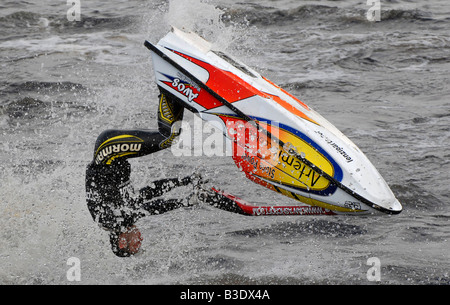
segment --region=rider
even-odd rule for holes
[[[161,91],[158,112],[158,130],[106,130],[99,135],[95,144],[93,161],[87,166],[86,175],[86,182],[87,204],[92,217],[102,227],[110,232],[110,241],[112,250],[117,256],[126,257],[137,253],[141,245],[142,237],[140,232],[135,225],[136,221],[145,216],[161,214],[182,207],[192,205],[191,201],[192,195],[183,199],[154,199],[175,188],[182,186],[193,185],[199,200],[203,201],[222,209],[237,213],[241,213],[232,200],[218,193],[203,190],[201,185],[204,181],[200,175],[195,173],[182,178],[171,178],[153,181],[151,185],[135,191],[130,182],[131,166],[127,159],[144,156],[161,150],[170,147],[175,138],[180,134],[184,108],[178,100]]]
[[[96,141],[93,161],[87,166],[86,181],[87,205],[92,216],[102,227],[110,232],[110,241],[113,252],[119,256],[129,256],[136,253],[140,247],[142,239],[140,232],[133,224],[143,216],[159,214],[191,204],[185,199],[154,199],[176,187],[199,183],[201,179],[195,174],[181,178],[164,179],[153,182],[151,186],[145,187],[136,192],[130,184],[130,177],[131,167],[127,159],[147,155],[169,147],[181,130],[179,122],[183,119],[183,106],[161,93],[159,102],[158,117],[158,131],[146,130],[107,130],[100,134]]]

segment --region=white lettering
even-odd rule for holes
[[[181,123],[181,127],[182,131],[179,137],[178,136],[178,141],[173,145],[171,145],[171,150],[172,154],[176,157],[185,156],[190,156],[192,155],[191,150],[192,141],[191,136],[191,128],[188,122],[182,121]]]
[[[227,300],[257,300],[255,299],[261,300],[265,299],[269,300],[270,298],[269,294],[267,290],[262,291],[260,290],[244,290],[240,289],[242,290],[225,290],[224,299]]]
[[[182,83],[180,79],[176,78],[175,78],[172,83],[172,86],[178,90],[181,93],[187,97],[189,102],[195,101],[193,100],[198,97],[198,93],[194,93],[191,85],[189,84]]]
[[[214,296],[214,292],[199,292],[191,291],[190,289],[186,289],[188,290],[186,291],[181,292],[180,299],[183,300],[207,300],[209,304],[211,302]]]
[[[381,21],[381,5],[380,0],[367,0],[367,5],[372,5],[367,12],[366,15],[367,20],[372,22],[377,21]]]
[[[75,257],[70,257],[67,261],[67,265],[71,266],[68,270],[66,274],[67,280],[70,281],[81,281],[81,264],[79,258]]]
[[[98,164],[106,158],[114,156],[116,154],[127,152],[138,152],[142,149],[142,144],[130,144],[124,143],[126,144],[121,144],[111,145],[104,148],[98,153],[95,159],[96,163]]]
[[[330,210],[325,209],[320,207],[310,206],[295,206],[291,207],[264,207],[252,208],[253,215],[259,216],[262,215],[325,215],[330,213]]]
[[[214,156],[222,156],[224,153],[224,147],[223,134],[210,124],[205,124],[203,131],[205,132],[210,131],[212,131],[211,135],[210,135],[204,140],[203,145],[203,153],[207,156],[209,157]]]
[[[370,281],[381,281],[381,263],[379,258],[375,257],[372,257],[367,260],[367,265],[372,267],[368,269],[367,274],[367,280]]]
[[[81,21],[81,7],[80,0],[67,0],[67,5],[69,5],[71,6],[67,12],[67,20],[71,22],[74,21]]]

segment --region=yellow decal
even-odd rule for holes
[[[142,148],[142,144],[143,140],[138,137],[130,135],[118,135],[120,136],[113,137],[105,141],[100,145],[95,154],[95,160],[96,164],[103,162],[105,162],[110,165],[112,161],[119,157],[127,155],[132,155],[137,154]]]
[[[168,138],[159,144],[160,147],[164,149],[169,147],[171,146],[173,142],[179,134],[178,132],[172,132],[169,138]]]
[[[289,144],[288,147],[281,147],[273,142],[271,143],[270,148],[262,149],[261,146],[258,150],[259,154],[252,154],[247,150],[245,154],[242,158],[247,164],[252,165],[247,168],[253,175],[285,185],[314,191],[321,191],[327,189],[331,182],[325,178],[312,168],[304,163],[301,159],[296,157],[298,155],[312,163],[330,176],[334,176],[334,168],[330,161],[312,146],[304,140],[285,130],[279,129],[277,132],[281,140],[285,143]],[[261,155],[262,151],[265,154]]]
[[[170,125],[179,120],[183,112],[181,108],[181,111],[174,109],[174,107],[173,102],[172,102],[165,97],[165,95],[161,94],[161,96],[159,104],[159,115],[162,120],[166,122]],[[174,112],[179,111],[176,113]]]
[[[300,195],[284,189],[277,187],[274,189],[283,195],[294,199],[300,202],[307,204],[311,206],[315,206],[334,211],[350,213],[365,212],[364,210],[348,208],[331,204],[325,202]]]
[[[131,135],[121,135],[114,137],[110,138],[102,143],[98,148],[95,154],[96,155],[98,154],[101,149],[102,149],[107,145],[122,143],[135,143],[144,142],[144,140],[143,140],[138,137]],[[123,141],[123,139],[128,139],[125,141]],[[129,139],[131,138],[132,140]],[[113,142],[115,143],[110,143]]]
[[[129,152],[127,153],[123,153],[109,157],[109,159],[107,159],[106,164],[110,165],[116,158],[119,158],[124,156],[137,154],[137,152]]]

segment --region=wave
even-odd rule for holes
[[[87,88],[80,84],[67,81],[59,82],[30,81],[26,81],[24,82],[7,84],[9,85],[2,91],[5,93],[20,93],[26,91],[45,93],[57,91],[57,92],[64,91],[76,91],[87,90]]]
[[[281,84],[281,87],[291,92],[294,92],[309,89],[324,89],[330,92],[353,92],[355,88],[360,85],[354,81],[347,81],[343,79],[307,79],[303,81],[298,81]]]
[[[415,20],[422,21],[426,21],[433,20],[432,15],[433,14],[420,10],[416,9],[412,10],[407,10],[394,9],[390,10],[384,11],[382,9],[381,14],[381,20],[383,21],[402,20],[414,21]]]
[[[247,6],[246,8],[230,9],[224,9],[223,22],[230,21],[240,23],[246,23],[249,25],[260,25],[264,26],[277,25],[286,25],[313,20],[322,20],[333,21],[341,23],[370,23],[366,16],[367,10],[342,8],[323,5],[303,5],[296,8],[283,10],[260,5]],[[392,9],[388,10],[382,9],[381,14],[381,21],[426,21],[433,20],[432,14],[418,9],[410,10]]]
[[[93,108],[86,105],[82,105],[69,101],[45,101],[32,97],[27,96],[11,102],[8,102],[0,106],[0,115],[6,115],[9,119],[9,123],[14,125],[17,121],[30,120],[39,120],[49,122],[53,120],[59,121],[61,118],[74,117],[80,117],[85,115],[85,113],[95,111]]]
[[[363,235],[367,233],[365,229],[359,226],[338,222],[319,219],[314,219],[303,222],[293,223],[289,222],[272,225],[268,227],[252,229],[248,229],[230,232],[227,234],[238,236],[243,236],[248,238],[262,236],[273,236],[277,238],[283,237],[286,238],[299,238],[312,235],[334,238],[343,238],[356,235]]]
[[[396,194],[397,199],[404,205],[405,209],[411,210],[427,211],[431,211],[435,212],[440,210],[446,204],[437,196],[439,195],[432,194],[425,189],[413,183],[405,182],[405,184],[395,184],[391,186],[392,191]]]
[[[67,18],[59,18],[54,20],[50,22],[50,26],[52,26],[58,29],[65,29],[63,30],[72,29],[74,30],[79,29],[83,29],[83,33],[87,30],[98,30],[98,31],[111,29],[111,30],[127,28],[133,26],[135,23],[135,16],[106,17],[85,16],[84,14],[80,21],[68,21]]]
[[[37,13],[24,11],[18,11],[2,17],[0,17],[0,23],[5,26],[11,26],[11,27],[30,24],[31,23],[36,22],[40,21],[38,20],[43,17],[42,15]]]
[[[330,7],[322,5],[304,5],[297,8],[284,10],[258,5],[253,5],[249,7],[237,9],[223,9],[225,12],[222,18],[224,22],[231,21],[242,23],[246,23],[250,25],[278,25],[294,23],[300,20],[303,20],[317,16],[321,16],[335,14],[339,9],[335,7]]]
[[[66,15],[62,14],[54,15],[47,15],[26,11],[18,11],[2,17],[0,17],[0,27],[4,31],[9,28],[30,30],[28,29],[33,28],[39,29],[48,28],[58,31],[62,31],[82,29],[84,33],[88,29],[97,30],[102,30],[124,28],[130,27],[136,23],[136,17],[128,15],[116,17],[108,17],[83,14],[80,21],[69,21]]]

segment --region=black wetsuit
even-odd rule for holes
[[[145,216],[160,214],[188,205],[187,199],[154,199],[177,187],[191,184],[194,176],[187,176],[183,178],[172,178],[153,181],[151,185],[135,191],[130,182],[131,165],[126,159],[144,156],[161,150],[170,147],[174,139],[180,134],[184,108],[181,104],[161,94],[158,111],[158,131],[150,130],[107,130],[101,133],[95,144],[93,160],[87,167],[86,174],[86,183],[87,205],[94,220],[102,227],[110,232],[110,241],[113,252],[119,256],[130,256],[127,252],[118,248],[118,238],[120,234],[130,228],[139,219]],[[205,193],[201,196],[203,201],[225,210],[240,213],[232,201],[224,196],[213,193]]]
[[[87,166],[86,179],[87,205],[94,220],[110,232],[112,248],[115,253],[120,256],[128,256],[117,248],[117,239],[119,234],[127,229],[143,216],[163,213],[186,205],[186,201],[181,199],[174,199],[164,200],[156,198],[176,187],[187,185],[192,182],[191,176],[153,181],[151,186],[135,191],[130,183],[131,166],[127,159],[147,155],[169,147],[181,130],[179,123],[183,117],[183,107],[161,94],[158,112],[158,131],[146,130],[106,130],[97,139],[95,146],[93,161]]]

